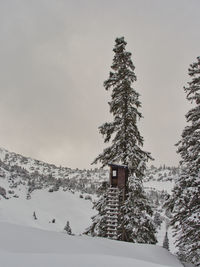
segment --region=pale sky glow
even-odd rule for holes
[[[193,63],[200,54],[200,1],[196,0],[125,0],[121,1],[115,0],[31,0],[0,1],[0,115],[0,146],[12,151],[55,164],[75,168],[91,168],[90,164],[97,155],[103,151],[103,140],[98,131],[99,126],[110,119],[108,103],[110,94],[103,87],[103,83],[108,77],[113,57],[114,38],[124,36],[127,43],[127,50],[131,52],[136,74],[138,80],[135,84],[135,88],[141,95],[143,120],[139,123],[139,127],[145,140],[144,149],[151,152],[155,160],[153,164],[177,165],[179,160],[174,144],[180,139],[181,132],[186,124],[184,116],[190,106],[187,102],[182,88],[190,80],[187,71],[189,64]]]

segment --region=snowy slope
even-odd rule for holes
[[[61,186],[66,187],[66,186],[76,190],[83,190],[89,193],[93,193],[98,187],[102,181],[108,181],[108,175],[109,177],[108,169],[103,170],[103,169],[86,170],[72,169],[65,167],[60,166],[58,167],[52,164],[50,164],[34,159],[17,154],[13,152],[10,152],[5,149],[0,147],[0,183],[2,178],[6,178],[8,179],[10,175],[12,178],[11,180],[21,177],[21,181],[22,179],[25,184],[28,180],[30,188],[30,182],[34,181],[35,187],[45,187],[56,183],[57,180],[61,179]],[[170,193],[175,181],[179,174],[179,169],[176,167],[170,167],[162,166],[158,168],[152,166],[147,169],[144,181],[147,188],[155,188],[159,190],[165,190]]]
[[[144,186],[146,190],[153,189],[157,189],[155,190],[161,191],[163,190],[170,194],[171,194],[171,192],[175,184],[174,181],[146,181],[148,182],[144,182]]]
[[[31,267],[57,267],[55,266],[64,267],[68,266],[77,267],[94,267],[107,266],[111,267],[122,266],[131,267],[135,266],[140,267],[159,267],[163,266],[182,267],[182,265],[175,256],[171,255],[166,249],[152,245],[143,245],[121,242],[100,238],[93,238],[82,236],[70,236],[63,233],[52,232],[6,223],[0,222],[0,251],[1,267],[20,267],[24,266]]]
[[[107,170],[98,169],[90,170],[86,170],[72,169],[65,167],[57,166],[50,164],[34,159],[17,154],[6,150],[0,147],[0,187],[2,187],[2,183],[5,179],[9,183],[9,187],[14,191],[21,184],[25,185],[26,187],[27,194],[37,189],[40,189],[50,187],[52,191],[56,191],[60,187],[77,191],[81,191],[86,193],[95,193],[99,185],[102,181],[108,180],[108,174]],[[5,194],[8,197],[12,197],[12,195]]]
[[[96,212],[92,208],[93,203],[89,200],[81,199],[78,193],[65,192],[61,190],[56,192],[50,193],[46,190],[38,190],[33,192],[30,199],[28,200],[22,197],[23,193],[23,189],[20,193],[19,198],[12,198],[8,200],[1,197],[0,204],[0,221],[3,221],[13,223],[13,222],[20,225],[29,226],[43,229],[55,231],[62,231],[68,220],[72,229],[73,233],[79,234],[83,232],[91,223],[91,217]],[[37,213],[36,214],[37,220],[34,220],[33,216],[33,212]],[[53,219],[55,219],[55,223],[51,223]]]
[[[0,222],[14,223],[18,225],[32,227],[49,231],[62,232],[68,220],[74,234],[80,234],[84,232],[87,227],[91,225],[91,217],[97,212],[91,208],[93,207],[92,201],[83,199],[90,193],[93,200],[97,197],[94,195],[102,181],[108,181],[108,170],[94,169],[96,170],[81,170],[77,169],[73,170],[68,168],[59,167],[19,155],[0,148]],[[161,215],[163,222],[160,228],[157,229],[158,245],[162,246],[163,241],[167,225],[167,218],[162,207],[163,202],[168,193],[170,194],[174,183],[173,179],[178,175],[177,168],[163,167],[158,168],[152,167],[147,170],[144,186],[153,207]],[[170,242],[170,249],[174,254],[175,250],[171,230],[169,227],[168,231]],[[33,212],[36,212],[37,220],[33,219]],[[1,194],[2,189],[6,191],[6,195]],[[56,223],[51,223],[54,218]]]
[[[68,167],[57,166],[35,159],[28,157],[12,152],[9,151],[1,147],[0,148],[0,161],[2,162],[8,166],[18,166],[21,168],[25,169],[27,172],[32,173],[36,172],[41,175],[47,176],[50,175],[57,178],[58,179],[63,179],[68,178],[70,179],[75,178],[79,178],[76,176],[92,177],[95,181],[96,179],[100,180],[104,179],[105,173],[105,171],[101,169],[100,171],[99,169],[93,170],[89,170],[83,169],[85,170],[66,168]]]

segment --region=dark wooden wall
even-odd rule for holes
[[[121,189],[125,187],[126,181],[126,172],[124,168],[118,168],[118,188]]]
[[[126,187],[127,177],[128,177],[127,174],[127,169],[123,167],[119,166],[116,166],[110,165],[110,185],[114,187],[119,187],[117,188],[121,189]],[[116,170],[117,172],[117,177],[113,177],[113,170]]]

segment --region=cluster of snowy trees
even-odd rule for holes
[[[131,53],[127,52],[125,47],[126,43],[123,37],[115,39],[114,57],[109,78],[103,83],[106,90],[111,90],[111,101],[109,102],[110,112],[113,116],[113,121],[104,123],[99,129],[104,138],[104,142],[108,143],[108,147],[95,159],[93,163],[100,163],[104,166],[111,162],[120,164],[127,165],[129,169],[128,190],[126,200],[120,210],[121,216],[121,224],[119,227],[125,232],[125,241],[156,244],[155,229],[155,225],[152,218],[152,209],[143,189],[143,179],[147,161],[152,159],[151,154],[142,150],[143,138],[140,133],[137,126],[137,121],[143,117],[139,110],[141,106],[138,93],[132,85],[136,80],[136,76],[134,72],[135,68],[131,59]],[[200,57],[198,57],[197,62],[191,65],[189,71],[192,81],[188,83],[188,87],[184,88],[187,95],[187,99],[193,103],[193,107],[186,115],[188,125],[183,131],[182,138],[178,144],[178,152],[182,156],[181,167],[181,173],[174,189],[172,196],[166,205],[172,212],[172,219],[171,223],[175,230],[176,242],[179,249],[179,256],[185,261],[200,265],[200,162]],[[99,236],[106,237],[106,187],[104,192],[95,206],[99,213],[92,218],[93,222],[87,233]],[[168,238],[167,231],[163,246],[168,249]],[[118,239],[122,241],[122,235],[119,234]]]
[[[106,173],[92,170],[83,171],[79,170],[70,170],[66,168],[66,173],[72,174],[73,178],[58,178],[63,171],[59,172],[58,168],[55,170],[58,170],[57,174],[44,174],[39,171],[35,170],[37,167],[26,169],[16,164],[22,164],[19,160],[21,156],[17,154],[14,159],[18,159],[17,163],[13,165],[12,159],[7,152],[7,158],[11,160],[6,160],[4,161],[0,160],[0,177],[4,179],[8,179],[10,189],[14,189],[21,185],[26,185],[27,189],[27,199],[31,199],[31,193],[35,190],[37,190],[45,188],[49,188],[49,192],[54,192],[60,189],[72,191],[80,191],[84,193],[92,194],[97,192],[98,187],[98,183],[91,182],[92,178],[91,178],[94,173],[100,177],[104,177]],[[23,164],[25,161],[23,159]],[[11,194],[14,196],[14,194],[10,193]],[[45,165],[49,166],[44,163]]]

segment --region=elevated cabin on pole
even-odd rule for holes
[[[109,183],[110,186],[108,191],[107,202],[107,237],[114,239],[117,239],[120,232],[121,232],[123,237],[123,229],[118,227],[120,223],[119,220],[120,216],[119,215],[120,206],[122,205],[126,198],[127,187],[128,175],[128,167],[124,165],[110,164],[109,163],[110,168]]]
[[[126,189],[127,185],[128,177],[128,167],[125,165],[109,164],[110,168],[110,178],[109,183],[111,187],[117,187],[119,189]]]

